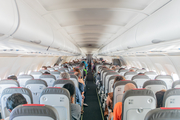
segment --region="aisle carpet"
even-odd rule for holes
[[[87,80],[86,86],[87,84],[86,88],[87,88],[86,98],[86,102],[88,105],[88,107],[84,107],[84,109],[83,120],[103,120],[102,117],[100,108],[99,103],[97,96],[96,90],[96,86],[93,80],[93,76],[91,71],[89,71],[87,77],[86,82]]]

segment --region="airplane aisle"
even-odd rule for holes
[[[100,108],[98,99],[96,91],[96,86],[93,80],[93,76],[91,71],[88,71],[87,79],[87,83],[85,84],[87,84],[86,88],[87,86],[86,101],[87,105],[88,103],[88,107],[84,107],[84,109],[83,120],[102,120],[102,116]]]

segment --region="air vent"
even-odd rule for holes
[[[36,40],[32,41],[29,41],[36,44],[40,44],[41,42],[41,40]]]
[[[152,40],[152,43],[155,44],[160,43],[165,41],[162,40]]]
[[[128,49],[132,49],[134,47],[127,46]]]

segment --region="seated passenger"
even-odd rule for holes
[[[46,71],[42,74],[51,74],[47,71]]]
[[[122,114],[122,102],[117,102],[119,103],[116,103],[114,107],[113,114],[111,112],[109,119],[110,120],[111,120],[112,116],[113,118],[113,120],[121,120]],[[129,83],[125,85],[124,89],[124,93],[129,90],[134,89],[136,89],[136,86],[134,85],[135,84]]]
[[[113,66],[112,69],[114,72],[116,69],[116,67]]]
[[[82,98],[81,93],[79,89],[80,88],[75,87],[76,89],[76,104],[79,104],[81,107],[82,102]],[[70,78],[70,77],[69,73],[65,72],[66,73],[61,73],[60,76],[61,79],[65,79],[69,80]]]
[[[158,108],[163,107],[163,102],[164,94],[166,91],[167,90],[163,90],[156,92],[155,96],[156,95],[157,102],[157,106],[156,107]]]
[[[16,94],[13,94],[7,98],[6,105],[6,106],[10,113],[15,107],[17,107],[19,105],[27,104],[27,102],[23,95],[19,93],[14,93]],[[3,120],[9,120],[9,117],[8,117]]]
[[[108,106],[111,110],[112,109],[113,103],[113,92],[109,93],[108,92],[107,102],[106,100],[107,108]],[[112,88],[113,88],[115,83],[118,81],[124,80],[126,79],[122,76],[117,76],[114,81]]]
[[[11,75],[7,77],[7,79],[16,80],[17,80],[17,77],[15,75]]]
[[[75,90],[75,86],[73,84],[67,83],[69,84],[66,84],[62,87],[68,90],[70,94],[71,100],[71,112],[72,120],[79,120],[81,116],[81,107],[78,105],[73,103],[74,99],[73,94],[74,96],[75,91],[73,90]]]
[[[47,67],[46,66],[42,66],[42,70],[47,70]]]
[[[84,82],[82,78],[81,80],[80,74],[77,72],[75,72],[74,75],[76,75],[78,78],[79,85],[79,89],[82,94],[84,93]]]

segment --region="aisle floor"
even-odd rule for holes
[[[87,87],[86,85],[87,89],[86,98],[86,102],[88,105],[88,107],[84,107],[84,109],[83,120],[103,120],[102,117],[101,111],[100,108],[98,99],[96,91],[96,86],[94,82],[93,81],[93,77],[92,72],[88,72],[87,79],[86,78],[87,84],[86,82]]]

